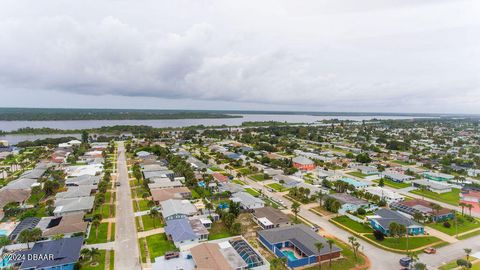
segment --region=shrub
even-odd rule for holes
[[[385,237],[385,236],[381,231],[377,230],[375,230],[373,234],[375,238],[379,241],[383,241]]]
[[[446,228],[450,228],[451,226],[451,224],[447,221],[446,220],[443,224],[444,227]]]
[[[366,214],[366,210],[362,208],[360,208],[357,210],[357,214],[361,215],[365,215]]]

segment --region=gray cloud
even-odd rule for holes
[[[183,1],[176,2],[145,1],[141,8],[135,1],[108,1],[100,3],[88,1],[76,6],[54,5],[52,1],[43,1],[44,9],[18,1],[7,2],[5,10],[0,11],[0,22],[0,92],[16,88],[29,89],[35,96],[35,91],[52,90],[68,93],[97,96],[157,97],[155,98],[213,100],[241,103],[259,103],[334,110],[365,111],[385,111],[394,110],[479,112],[480,94],[479,62],[480,20],[475,14],[479,9],[479,4],[474,1],[426,1],[419,4],[414,1],[383,1],[369,0],[361,7],[354,1],[309,1],[300,4],[296,1],[249,1],[227,4],[222,1]]]

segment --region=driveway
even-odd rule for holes
[[[137,233],[135,225],[133,206],[131,202],[131,191],[129,185],[126,160],[125,151],[123,142],[118,142],[118,155],[117,162],[118,174],[117,181],[121,183],[117,190],[117,206],[116,211],[117,215],[115,249],[115,268],[128,270],[133,269],[141,269],[137,239]]]

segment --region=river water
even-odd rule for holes
[[[144,125],[159,128],[174,127],[183,127],[196,125],[213,126],[227,125],[228,126],[240,126],[243,122],[254,121],[277,121],[295,123],[313,123],[317,121],[332,119],[361,121],[364,120],[370,120],[374,118],[379,119],[411,119],[411,116],[323,116],[301,115],[255,114],[243,114],[241,118],[198,119],[172,119],[150,120],[86,120],[64,121],[0,121],[0,130],[5,131],[11,131],[26,127],[37,128],[45,127],[59,129],[79,129],[98,128],[104,126],[127,125]],[[30,140],[68,136],[67,134],[50,134],[46,135],[12,135],[0,136],[0,140],[6,140],[13,144],[26,140]],[[79,137],[77,133],[70,136]]]

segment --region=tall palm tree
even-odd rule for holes
[[[295,221],[297,221],[297,217],[300,209],[300,204],[296,202],[295,202],[291,205],[291,209],[292,211],[295,215]]]
[[[315,246],[318,252],[320,253],[323,248],[324,248],[324,244],[320,242],[316,242],[318,243],[315,243]],[[318,256],[319,268],[321,270],[322,268],[321,257],[320,255]]]
[[[459,205],[462,209],[462,216],[464,216],[464,209],[466,205],[466,203],[462,202],[460,202]]]
[[[473,207],[473,205],[471,204],[467,204],[466,206],[469,210],[469,214],[471,217],[471,210]]]
[[[96,241],[98,238],[98,231],[100,224],[101,223],[99,219],[93,219],[92,222],[92,226],[95,230],[96,234]]]
[[[156,227],[156,223],[155,221],[159,214],[159,211],[158,210],[154,208],[155,209],[151,209],[150,212],[150,218],[151,216],[153,223],[155,229]]]
[[[472,251],[472,249],[468,248],[464,248],[464,250],[466,254],[467,263],[469,260],[469,258]]]
[[[327,243],[329,247],[329,251],[331,255],[333,247],[334,241],[332,239],[327,239]],[[329,262],[329,269],[331,269],[332,258],[330,255]]]
[[[82,249],[80,253],[82,258],[85,260],[90,259],[91,259],[91,255],[90,250],[91,249],[86,248]]]

